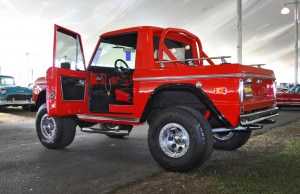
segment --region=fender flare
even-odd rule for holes
[[[145,122],[147,117],[151,110],[151,106],[153,102],[155,96],[159,93],[163,91],[175,91],[173,90],[180,91],[188,91],[193,93],[207,108],[210,112],[217,120],[222,126],[227,127],[233,127],[230,123],[216,107],[214,104],[207,95],[201,88],[196,88],[196,86],[192,84],[184,84],[180,83],[182,84],[168,84],[162,85],[158,87],[151,93],[141,118],[141,122]]]
[[[44,104],[46,101],[46,88],[45,88],[43,89],[39,92],[39,93],[37,97],[37,99],[35,103],[36,103],[37,106],[38,104],[41,105],[43,104],[43,100],[44,100]],[[45,95],[45,99],[42,99],[43,97],[40,96]],[[39,102],[42,101],[42,103]]]

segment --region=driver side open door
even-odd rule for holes
[[[81,39],[80,35],[77,33],[60,26],[55,25],[54,36],[53,59],[53,66],[48,69],[46,78],[47,80],[47,107],[49,116],[64,116],[73,115],[86,112],[88,111],[87,78],[87,73],[85,65],[85,61],[84,56]]]

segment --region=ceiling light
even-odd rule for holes
[[[281,10],[281,14],[285,15],[290,13],[290,11],[288,7],[283,7]]]

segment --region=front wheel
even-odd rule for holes
[[[36,129],[37,135],[41,143],[46,147],[50,149],[60,149],[65,147],[71,144],[74,139],[76,131],[76,123],[74,119],[66,117],[48,117],[47,111],[46,104],[42,104],[44,105],[41,105],[37,113],[36,122]]]
[[[213,133],[214,140],[214,144],[213,146],[215,149],[228,151],[232,151],[237,149],[244,145],[247,142],[251,135],[251,131],[228,131],[230,132],[225,132]]]
[[[153,118],[149,124],[150,126],[148,134],[148,143],[150,151],[155,160],[164,168],[168,170],[182,172],[187,172],[193,170],[209,159],[212,151],[212,136],[210,126],[209,124],[201,114],[195,115],[193,111],[180,107],[170,107],[160,112]]]

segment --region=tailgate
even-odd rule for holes
[[[276,92],[275,77],[273,71],[260,68],[251,67],[247,66],[243,66],[242,65],[245,77],[241,81],[240,85],[241,99],[244,108],[244,112],[247,112],[259,109],[263,109],[276,106]]]

